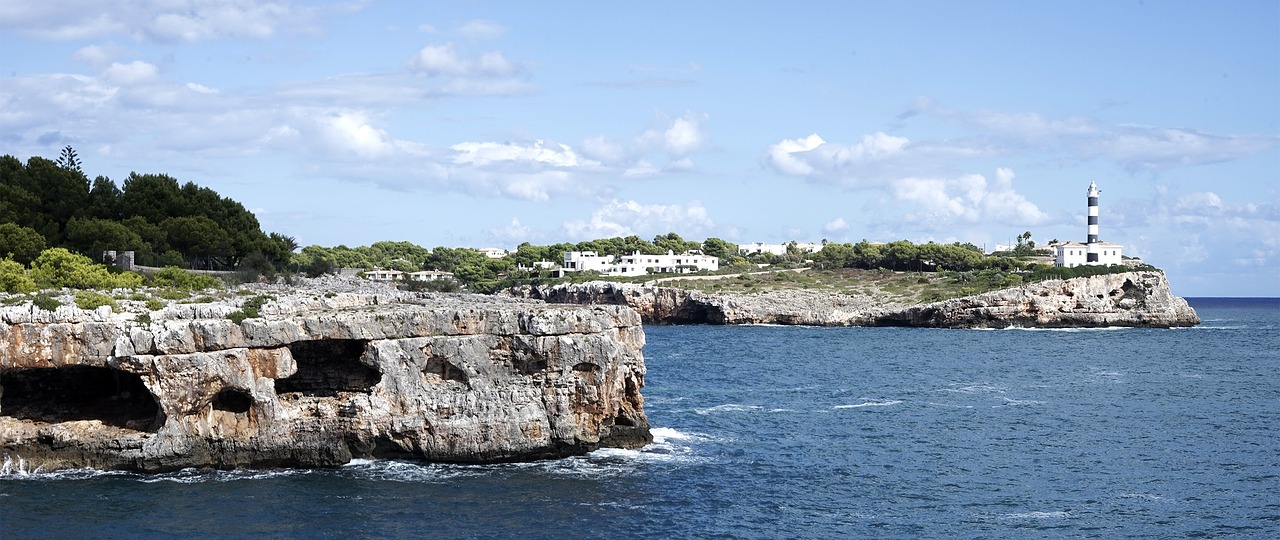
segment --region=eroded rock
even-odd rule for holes
[[[186,467],[317,467],[341,465],[357,457],[389,457],[455,462],[490,462],[562,457],[606,446],[639,447],[652,441],[639,390],[644,386],[643,332],[636,312],[621,306],[566,306],[488,297],[384,292],[373,294],[293,294],[262,306],[261,317],[235,323],[226,317],[234,306],[172,306],[153,313],[153,322],[138,324],[126,316],[62,308],[52,317],[28,306],[0,309],[0,454],[31,469],[93,468],[160,471]]]

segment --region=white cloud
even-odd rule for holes
[[[828,177],[846,173],[857,173],[861,167],[903,155],[910,141],[903,137],[892,136],[882,132],[864,135],[860,142],[850,145],[829,143],[816,133],[801,139],[783,140],[769,148],[764,162],[781,173],[794,176]]]
[[[1075,116],[1052,118],[1032,112],[1015,113],[992,111],[957,111],[944,108],[930,101],[899,116],[900,120],[922,115],[930,115],[958,125],[971,135],[944,141],[924,141],[923,146],[937,145],[962,155],[1008,154],[1032,150],[1048,154],[1054,159],[1076,161],[1098,158],[1108,159],[1131,171],[1156,171],[1232,160],[1250,156],[1280,145],[1280,137],[1271,135],[1221,134],[1185,128],[1138,125],[1107,125],[1094,118]]]
[[[106,66],[118,53],[115,47],[110,45],[99,45],[95,44],[86,46],[76,51],[72,56],[72,60],[86,64],[95,67]]]
[[[197,83],[188,82],[185,86],[189,89],[196,92],[204,94],[216,94],[220,92],[217,89],[204,86]]]
[[[823,232],[828,233],[836,233],[846,231],[850,229],[850,225],[842,217],[838,217],[826,223],[822,228]]]
[[[1116,161],[1130,170],[1162,170],[1180,166],[1188,166],[1232,160],[1250,156],[1280,144],[1280,137],[1271,136],[1215,134],[1180,128],[1162,128],[1147,126],[1120,126],[1080,145],[1083,152]]]
[[[129,2],[102,2],[87,0],[48,2],[37,0],[7,0],[0,10],[0,27],[31,37],[48,40],[79,40],[118,36],[144,41],[173,42],[177,41],[192,42],[225,38],[258,39],[270,37],[285,31],[309,30],[317,19],[363,8],[362,2],[341,3],[318,6],[301,6],[285,1],[251,2],[240,0],[145,0]]]
[[[709,143],[709,137],[703,132],[701,124],[709,118],[705,113],[688,113],[673,119],[660,115],[651,126],[629,141],[621,142],[602,136],[591,137],[583,141],[581,148],[584,155],[604,165],[621,169],[626,178],[639,178],[662,173],[695,171],[696,165],[691,155],[704,150]]]
[[[463,24],[456,29],[456,33],[463,37],[474,40],[492,40],[502,37],[506,32],[506,28],[499,24],[492,21],[482,20],[472,20]]]
[[[708,116],[689,113],[674,120],[671,125],[663,134],[666,149],[677,156],[684,156],[701,148],[707,139],[700,129],[701,122],[705,121]]]
[[[365,113],[358,111],[339,111],[339,113],[325,115],[315,121],[320,126],[320,134],[331,147],[340,152],[348,152],[364,159],[376,159],[390,155],[395,148],[391,137],[382,129],[372,127]]]
[[[816,132],[804,138],[791,140],[785,139],[769,148],[767,159],[767,163],[782,173],[795,176],[808,176],[814,172],[814,168],[796,155],[803,154],[811,151],[826,143]]]
[[[523,163],[567,168],[598,165],[598,163],[588,160],[581,159],[573,149],[563,144],[557,144],[555,148],[549,148],[542,140],[526,145],[511,143],[479,142],[462,142],[449,147],[457,153],[453,158],[453,163],[482,167],[502,162],[523,162]]]
[[[949,225],[987,223],[1008,225],[1017,228],[1045,224],[1051,217],[1015,190],[1012,185],[1013,171],[1001,167],[996,173],[996,181],[990,184],[983,175],[970,174],[952,178],[920,178],[910,177],[893,180],[889,186],[890,194],[895,200],[909,204],[909,219],[923,223],[930,230],[938,230]]]
[[[589,220],[577,220],[564,223],[563,228],[571,238],[589,239],[635,235],[646,237],[673,231],[685,236],[698,236],[714,227],[714,222],[709,218],[707,210],[696,201],[686,205],[641,204],[633,200],[622,202],[614,200],[593,212]]]
[[[519,72],[520,67],[506,59],[500,52],[492,51],[483,53],[477,58],[464,58],[453,43],[438,43],[425,46],[405,62],[405,67],[412,72],[425,74],[431,76],[462,77],[496,77],[513,75]]]
[[[491,239],[509,245],[514,245],[535,239],[540,236],[534,232],[531,228],[521,223],[518,218],[513,217],[509,223],[503,226],[490,228],[488,232]]]
[[[127,86],[153,81],[159,73],[158,67],[150,63],[139,61],[134,61],[127,64],[116,62],[112,63],[103,73],[103,79],[117,85]]]

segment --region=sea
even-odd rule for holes
[[[755,326],[647,326],[645,406],[656,439],[639,450],[605,449],[574,458],[519,464],[473,466],[366,460],[331,470],[184,471],[155,475],[85,470],[45,472],[6,462],[0,474],[0,539],[36,538],[725,538],[1280,538],[1280,299],[1267,299],[1190,299],[1204,324],[1184,329],[969,330]]]

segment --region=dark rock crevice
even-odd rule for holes
[[[297,365],[297,372],[292,376],[274,381],[277,395],[293,393],[316,397],[335,397],[341,392],[353,392],[368,393],[381,379],[381,373],[360,360],[365,352],[367,340],[327,340],[302,341],[289,344],[288,347]]]
[[[146,432],[155,432],[164,424],[165,418],[156,400],[138,375],[107,367],[75,365],[55,368],[40,368],[13,370],[0,374],[0,411],[6,416],[37,422],[54,423],[83,420],[97,420],[106,425]]]

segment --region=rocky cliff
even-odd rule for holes
[[[832,326],[908,326],[962,328],[1047,327],[1104,327],[1108,326],[1163,327],[1193,326],[1201,321],[1184,299],[1173,295],[1162,271],[1141,271],[1090,277],[1046,281],[978,295],[918,305],[882,304],[868,297],[798,289],[778,290],[754,294],[712,294],[680,289],[602,282],[511,289],[507,294],[519,297],[543,299],[547,302],[604,305],[627,305],[636,310],[647,324],[778,324]]]
[[[157,471],[189,467],[307,467],[340,465],[357,457],[406,458],[453,462],[491,462],[559,457],[586,452],[603,446],[638,447],[652,441],[639,390],[644,385],[643,333],[637,313],[622,306],[564,306],[479,296],[423,295],[387,291],[378,294],[294,293],[265,304],[260,315],[237,324],[227,317],[237,306],[217,303],[174,305],[149,314],[150,322],[103,308],[91,312],[65,306],[51,313],[27,305],[0,309],[0,454],[10,467],[20,462],[29,470],[81,467]]]

